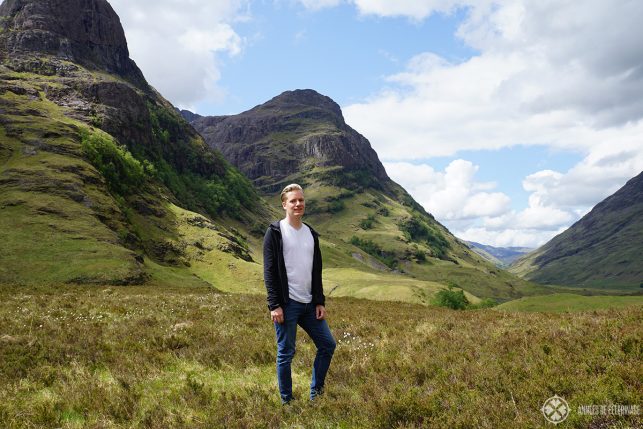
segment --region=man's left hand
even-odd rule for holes
[[[318,320],[322,320],[325,319],[326,315],[326,311],[324,306],[322,305],[317,305],[316,308],[316,317]]]

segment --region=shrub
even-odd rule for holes
[[[384,207],[380,207],[382,208],[378,209],[377,214],[382,215],[380,216],[388,217],[390,213],[388,209],[389,208]]]
[[[417,249],[416,251],[415,249],[414,255],[417,261],[420,262],[425,262],[426,260],[426,253],[423,251],[419,249]]]
[[[372,229],[375,222],[375,216],[373,215],[368,215],[367,218],[361,220],[359,224],[360,228],[364,229],[365,230]]]
[[[86,130],[82,130],[81,135],[82,142],[81,145],[83,152],[86,157],[102,175],[105,179],[110,190],[115,193],[121,195],[127,195],[131,193],[144,182],[147,173],[155,173],[154,166],[147,161],[143,164],[139,161],[125,148],[116,144],[112,138],[106,134],[98,132],[90,133]]]
[[[327,211],[330,213],[336,213],[341,211],[345,209],[345,205],[343,201],[339,200],[335,200],[337,201],[333,201],[328,204]]]
[[[449,248],[449,244],[442,234],[429,227],[423,219],[415,213],[411,218],[403,219],[398,225],[398,226],[408,241],[427,243],[431,249],[434,256],[441,259],[445,259],[447,255],[447,249]]]
[[[475,309],[490,308],[495,306],[498,304],[497,303],[494,299],[490,298],[486,298],[477,304],[471,304],[468,308]]]
[[[437,292],[434,298],[434,305],[450,308],[456,310],[463,310],[467,308],[470,303],[464,294],[464,290],[456,290],[449,284],[448,289],[444,289]]]
[[[359,248],[379,260],[383,263],[389,268],[394,269],[397,267],[398,261],[397,261],[394,253],[389,251],[384,250],[378,245],[371,240],[361,239],[356,236],[352,236],[350,242],[353,245]]]

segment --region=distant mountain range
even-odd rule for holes
[[[587,214],[568,229],[533,252],[514,262],[509,270],[526,278],[540,283],[602,288],[639,288],[643,283],[643,172],[629,181],[618,191],[598,204]]]
[[[533,248],[521,247],[496,247],[470,241],[467,241],[467,243],[472,250],[484,257],[499,267],[504,268],[509,266],[515,260],[534,250]]]

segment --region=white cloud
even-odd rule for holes
[[[395,162],[385,163],[388,174],[405,188],[428,211],[460,238],[498,246],[517,246],[536,247],[564,230],[567,226],[582,214],[571,209],[559,209],[540,196],[547,189],[554,189],[566,176],[561,173],[545,171],[531,175],[524,185],[531,194],[528,207],[522,211],[510,210],[510,199],[506,194],[499,192],[486,192],[495,190],[496,184],[475,181],[475,175],[480,168],[469,161],[458,159],[450,163],[443,172],[436,171],[427,164],[413,164],[406,162]]]
[[[565,228],[561,228],[554,232],[546,231],[511,229],[504,229],[498,232],[479,227],[473,227],[462,231],[458,231],[457,236],[463,240],[472,241],[484,244],[489,244],[498,247],[525,247],[536,248],[544,243],[554,236],[564,231]]]
[[[135,2],[123,0],[111,0],[110,2],[120,18],[126,34],[131,58],[135,60],[150,84],[173,103],[181,107],[189,107],[202,100],[221,100],[225,92],[216,84],[221,77],[217,60],[221,55],[233,56],[238,54],[243,50],[244,41],[235,31],[232,25],[247,18],[244,14],[247,1],[222,0],[207,1],[191,0],[179,2],[172,0],[143,0]]]
[[[489,190],[491,184],[475,182],[474,176],[479,168],[470,162],[460,159],[452,162],[446,167],[444,172],[437,172],[425,164],[416,165],[404,162],[385,163],[385,167],[389,175],[411,193],[425,209],[442,221],[459,221],[484,216],[498,216],[507,211],[510,200],[505,194],[497,192],[483,192],[482,189]]]
[[[457,5],[463,2],[448,0],[397,0],[393,1],[389,0],[352,0],[355,5],[361,14],[365,15],[392,16],[402,16],[417,20],[423,19],[435,12],[447,12],[453,9]]]
[[[643,16],[643,2],[589,0],[581,6],[571,0],[553,1],[527,0],[503,1],[421,1],[404,3],[369,0],[354,0],[361,13],[382,16],[405,16],[417,20],[459,7],[466,7],[467,17],[458,30],[458,37],[480,53],[463,62],[451,62],[431,52],[420,53],[411,59],[403,70],[387,78],[387,88],[363,102],[344,107],[344,115],[350,125],[366,136],[385,163],[392,177],[405,186],[404,180],[391,170],[415,160],[441,156],[455,156],[463,150],[490,150],[524,145],[576,151],[584,159],[566,172],[540,171],[523,178],[523,187],[529,194],[529,207],[520,211],[508,211],[508,198],[502,193],[481,194],[481,190],[492,191],[493,187],[482,189],[472,179],[456,181],[460,186],[441,182],[428,174],[425,185],[409,182],[409,192],[460,237],[497,245],[538,245],[551,238],[643,170],[643,27],[638,24],[638,17]],[[447,180],[446,173],[431,173]]]
[[[334,7],[342,3],[342,0],[298,0],[302,5],[308,9],[315,11],[325,8]]]

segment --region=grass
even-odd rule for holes
[[[274,369],[275,353],[274,334],[262,295],[221,294],[211,287],[111,287],[54,285],[37,287],[0,286],[0,420],[5,428],[93,427],[120,428],[316,427],[320,428],[505,427],[547,427],[539,409],[546,399],[556,394],[565,398],[573,410],[562,427],[637,427],[641,416],[590,416],[577,413],[579,405],[621,404],[638,405],[642,399],[643,316],[640,305],[619,309],[564,314],[508,313],[491,310],[457,311],[411,304],[369,301],[350,298],[328,298],[329,324],[339,344],[327,380],[326,395],[312,405],[305,399],[315,347],[301,334],[293,366],[294,388],[298,403],[284,410],[279,403]]]
[[[180,217],[173,212],[175,197],[158,182],[148,176],[146,161],[142,164],[123,148],[116,146],[109,135],[88,126],[67,108],[48,100],[46,95],[51,83],[50,78],[24,73],[8,73],[0,66],[1,77],[10,76],[9,89],[0,95],[0,241],[5,245],[0,253],[0,283],[32,284],[73,282],[111,284],[135,283],[166,284],[164,276],[190,284],[203,282],[199,277],[207,277],[212,284],[218,285],[231,279],[212,274],[216,272],[230,273],[229,265],[236,263],[236,258],[215,246],[226,248],[232,242],[219,235],[211,254],[219,257],[222,266],[200,266],[201,259],[191,246],[210,237],[205,233],[200,238],[181,233],[188,227],[180,223],[189,215]],[[236,285],[243,283],[258,269],[247,269],[248,275],[238,275],[238,281],[229,283]],[[246,207],[235,212],[248,215]],[[183,210],[192,217],[203,216]],[[124,179],[129,177],[131,182],[125,187]],[[101,81],[108,78],[100,75],[95,77]],[[87,154],[94,161],[95,167],[87,159]],[[222,232],[227,232],[225,226],[218,226]],[[82,74],[78,80],[90,78]],[[142,255],[146,264],[139,263]],[[191,142],[197,146],[204,142]],[[216,226],[210,221],[207,226]]]
[[[1,98],[8,120],[0,125],[0,145],[3,149],[0,167],[0,240],[8,251],[0,252],[0,279],[4,282],[26,283],[53,282],[81,282],[120,283],[140,280],[144,275],[135,261],[133,252],[120,244],[119,230],[123,231],[122,214],[100,184],[102,179],[89,164],[80,158],[80,143],[76,140],[79,123],[65,117],[61,108],[43,98],[6,92]],[[99,220],[99,216],[109,220],[112,229]],[[42,115],[33,115],[30,111],[37,111]],[[31,91],[38,89],[36,84]]]
[[[643,306],[643,296],[584,296],[568,293],[558,293],[550,295],[527,297],[507,302],[496,307],[498,310],[513,311],[565,312],[569,312],[595,310],[613,308],[620,308],[628,306]]]
[[[444,289],[444,285],[440,283],[419,280],[404,276],[393,274],[368,272],[353,268],[329,268],[324,270],[324,282],[327,295],[335,297],[352,297],[384,301],[397,301],[415,303],[428,304],[436,292]],[[465,295],[471,303],[479,303],[480,299],[465,291]]]

